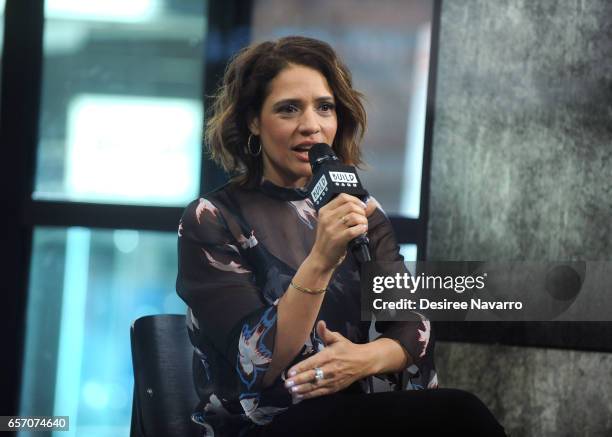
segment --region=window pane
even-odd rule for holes
[[[38,154],[34,198],[109,203],[164,205],[183,205],[197,196],[199,190],[202,128],[202,58],[205,29],[205,3],[200,0],[110,0],[93,2],[70,0],[46,0],[45,8],[43,87]]]
[[[404,261],[407,262],[413,262],[417,261],[417,245],[415,244],[401,244],[400,247],[400,254],[404,257]]]
[[[257,41],[295,34],[311,36],[328,42],[336,49],[352,71],[355,87],[365,94],[368,117],[368,131],[364,141],[364,155],[370,170],[360,173],[365,186],[379,201],[388,213],[418,218],[420,206],[420,190],[429,59],[430,31],[434,0],[384,0],[367,2],[354,0],[317,0],[306,2],[295,0],[255,0],[252,38]]]
[[[70,415],[70,432],[59,434],[114,437],[129,434],[133,381],[129,329],[132,321],[143,315],[166,313],[184,314],[186,308],[175,292],[177,260],[176,249],[176,234],[127,230],[99,230],[83,228],[54,228],[40,227],[34,231],[30,288],[28,299],[24,368],[20,415]]]

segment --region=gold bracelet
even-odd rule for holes
[[[326,292],[328,288],[316,289],[312,289],[300,286],[291,281],[290,285],[297,290],[304,293],[315,295],[322,294]]]
[[[339,267],[342,263],[346,257],[346,252],[340,259],[334,267],[335,268]]]

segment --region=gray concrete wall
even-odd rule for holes
[[[443,0],[432,162],[428,259],[443,260],[499,259],[510,260],[612,260],[612,3],[608,0]],[[442,385],[469,389],[480,396],[513,435],[554,436],[612,435],[612,358],[610,354],[441,342],[437,352]]]
[[[612,354],[592,352],[459,343],[438,342],[436,346],[436,360],[441,386],[460,388],[476,393],[492,411],[511,436],[562,436],[567,437],[612,436]]]

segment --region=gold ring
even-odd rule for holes
[[[343,216],[341,219],[342,223],[345,225],[347,224],[347,220],[348,221],[346,216]]]

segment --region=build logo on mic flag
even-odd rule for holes
[[[323,197],[324,197],[327,191],[328,184],[327,179],[325,173],[323,173],[317,182],[311,190],[311,194],[312,200],[315,205],[318,205]]]
[[[350,172],[330,171],[329,173],[331,181],[335,183],[336,186],[349,186],[356,187],[359,182],[355,173]]]
[[[323,165],[313,176],[313,178],[308,187],[311,199],[317,211],[337,195],[343,193],[349,194],[357,197],[363,201],[368,193],[363,187],[357,174],[351,166],[333,162]]]

